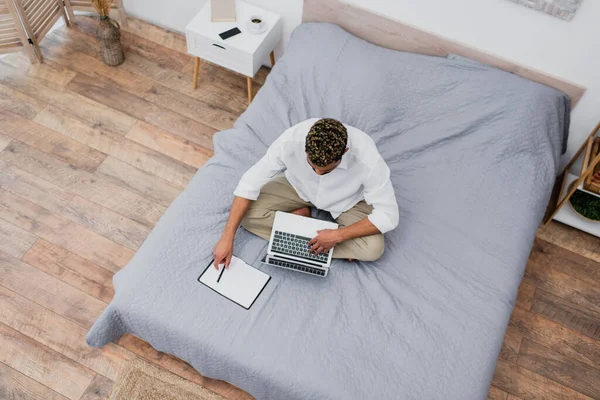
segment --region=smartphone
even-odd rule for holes
[[[221,33],[218,35],[224,40],[241,33],[241,31],[236,27]]]

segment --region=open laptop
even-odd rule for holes
[[[323,229],[338,229],[338,224],[331,222],[296,215],[279,211],[276,214],[269,243],[267,255],[263,258],[262,262],[266,264],[322,277],[326,276],[328,272],[332,257],[333,249],[329,250],[328,254],[323,254],[318,255],[309,253],[308,242],[317,235],[317,231]]]

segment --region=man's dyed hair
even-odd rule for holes
[[[348,138],[347,130],[341,122],[331,118],[325,118],[317,121],[311,128],[306,138],[305,148],[308,158],[312,164],[319,167],[323,167],[338,161],[341,159],[346,149]]]

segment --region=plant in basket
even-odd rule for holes
[[[109,15],[113,0],[90,0],[100,17],[100,22],[96,34],[97,39],[99,43],[100,50],[104,63],[111,66],[119,65],[124,62],[124,55],[120,39],[120,27],[117,21],[112,20]]]
[[[587,219],[593,221],[600,221],[600,198],[591,194],[578,189],[569,199],[570,204],[575,211],[582,216]]]

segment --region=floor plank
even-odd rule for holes
[[[574,400],[590,400],[590,397],[586,396],[544,377],[515,364],[503,360],[499,360],[496,367],[496,372],[492,384],[496,387],[506,392],[517,396],[525,400],[536,400],[540,399],[557,400],[567,399]]]
[[[189,61],[191,57],[187,52],[180,52],[148,40],[132,33],[125,31],[123,35],[123,44],[126,51],[142,56],[142,57],[154,60],[165,68],[167,68],[179,71]]]
[[[126,51],[130,53],[134,53],[143,57],[154,60],[165,68],[167,68],[179,71],[192,57],[187,52],[187,47],[185,52],[181,52],[148,40],[139,36],[126,31],[122,36],[123,45]]]
[[[491,386],[486,400],[507,400],[509,395],[508,393],[497,388],[493,386]]]
[[[0,151],[4,150],[11,142],[13,139],[10,137],[1,133],[0,134]]]
[[[193,73],[186,73],[178,71],[165,69],[160,65],[151,60],[132,54],[123,65],[127,70],[134,70],[165,86],[195,99],[214,105],[235,115],[239,115],[247,109],[247,82],[242,76],[223,76],[222,71],[219,75],[217,67],[203,67],[199,73],[197,88],[193,89]]]
[[[117,244],[85,228],[62,217],[54,215],[49,211],[28,201],[21,197],[0,189],[0,219],[7,221],[44,239],[114,272],[119,271],[133,256],[134,252],[126,247]]]
[[[231,129],[237,117],[233,114],[226,110],[185,95],[160,84],[154,84],[142,97],[152,103],[183,115],[213,128],[217,131]]]
[[[543,290],[539,289],[533,299],[531,311],[553,321],[575,330],[596,340],[600,340],[600,320],[590,315],[586,314],[587,310],[569,302],[564,299],[547,292]]]
[[[125,137],[145,146],[161,152],[173,158],[181,161],[195,168],[199,168],[213,155],[213,151],[176,136],[172,135],[157,127],[140,121],[132,128]]]
[[[536,373],[593,398],[600,398],[600,369],[594,368],[554,352],[548,348],[528,339],[524,339],[517,364]]]
[[[87,329],[4,287],[0,285],[0,299],[2,306],[0,313],[0,322],[33,340],[88,368],[93,371],[115,380],[124,369],[129,361],[136,357],[133,353],[113,343],[108,344],[100,349],[88,346],[85,341]]]
[[[0,284],[8,289],[17,293],[70,320],[85,328],[90,328],[106,307],[105,303],[39,270],[4,253],[0,252]]]
[[[72,165],[81,170],[93,172],[99,164],[103,161],[106,155],[99,151],[93,149],[32,121],[30,121],[8,111],[0,109],[0,130],[3,134],[53,156],[59,160]]]
[[[558,296],[570,302],[586,309],[594,316],[600,317],[600,302],[597,301],[600,299],[600,287],[588,280],[581,280],[563,272],[558,267],[542,265],[533,260],[528,263],[525,273],[524,281],[541,289]]]
[[[124,369],[129,361],[137,357],[132,353],[112,342],[101,348],[94,348],[87,345],[85,341],[86,329],[30,300],[0,285],[0,301],[2,305],[0,312],[0,322],[33,340],[88,368],[93,371],[114,380]]]
[[[519,287],[516,301],[516,305],[524,309],[529,310],[531,309],[531,305],[536,289],[536,287],[523,281]]]
[[[95,32],[91,34],[86,34],[81,30],[81,26],[77,25],[72,29],[61,29],[55,30],[48,34],[40,45],[42,52],[48,51],[52,49],[62,51],[62,54],[69,54],[69,52],[79,52],[90,56],[98,60],[102,60]],[[58,63],[62,60],[58,59],[57,61],[51,60],[52,63]],[[80,18],[81,22],[92,18]],[[60,43],[61,47],[56,47],[56,43]],[[125,61],[130,54],[126,53]],[[123,41],[123,32],[122,30],[121,41]],[[123,69],[121,64],[117,69]],[[75,73],[67,66],[66,68]]]
[[[114,295],[114,291],[112,283],[113,272],[99,266],[79,256],[43,239],[38,239],[25,255],[21,259],[28,264],[86,293],[107,303],[111,301]]]
[[[16,258],[21,258],[26,253],[36,240],[36,236],[31,234],[17,226],[3,220],[0,220],[0,250]]]
[[[204,386],[207,378],[204,377],[196,371],[188,364],[168,354],[156,351],[150,344],[130,334],[126,334],[117,342],[120,346],[143,358],[172,372],[190,381]]]
[[[78,223],[111,240],[134,250],[138,249],[144,241],[150,230],[147,226],[140,224],[81,197],[75,196],[63,210],[60,215],[64,216],[74,222]]]
[[[178,186],[184,187],[195,173],[197,169],[155,150],[135,142],[116,133],[95,126],[73,115],[50,106],[37,115],[36,122],[63,135],[99,151],[105,153],[170,182]]]
[[[182,35],[154,25],[136,18],[128,18],[128,24],[123,30],[144,38],[152,42],[154,42],[167,48],[178,52],[179,53],[187,54],[187,46],[184,35]]]
[[[0,324],[0,361],[19,372],[43,384],[70,399],[75,400],[79,399],[95,375],[91,370],[52,350],[1,323]]]
[[[114,385],[113,381],[101,375],[96,375],[80,399],[81,400],[106,400],[111,392]]]
[[[197,372],[188,364],[170,355],[157,351],[147,343],[132,335],[125,335],[118,341],[120,345],[148,361],[157,365],[165,369],[190,381],[203,386],[229,399],[244,400],[254,399],[249,394],[238,388],[226,382],[204,377]]]
[[[559,222],[553,221],[552,223],[538,229],[536,236],[541,239],[550,242],[579,255],[600,263],[600,241],[595,237],[587,233],[570,227]]]
[[[0,398],[6,400],[64,400],[67,398],[43,385],[31,378],[0,362]]]
[[[23,93],[44,103],[51,104],[55,107],[72,113],[93,123],[119,133],[126,134],[135,123],[136,119],[129,116],[118,110],[118,107],[113,108],[99,103],[79,94],[70,91],[61,86],[39,78],[33,77],[6,64],[0,60],[0,65],[2,69],[2,74],[0,74],[0,84]]]
[[[74,196],[60,187],[55,185],[28,172],[20,169],[3,161],[0,161],[0,188],[20,196],[26,198],[33,203],[41,206],[55,213],[59,213]]]
[[[579,254],[575,253],[557,245],[538,238],[535,241],[533,249],[530,257],[530,261],[545,266],[551,266],[558,269],[563,272],[577,278],[592,282],[597,286],[600,286],[600,262],[590,259]]]
[[[24,118],[33,119],[46,104],[17,91],[4,86],[0,84],[0,109],[5,109]]]
[[[18,142],[12,142],[4,151],[0,152],[0,159],[39,176],[43,179],[50,180],[72,193],[85,198],[112,210],[139,223],[152,227],[165,210],[164,206],[156,204],[141,196],[122,187],[113,184],[85,171],[79,170],[46,154]]]
[[[163,179],[139,169],[109,155],[97,169],[94,174],[113,183],[124,187],[165,206],[169,206],[174,199],[181,193],[182,188],[175,186]]]
[[[100,103],[114,107],[133,117],[164,129],[172,134],[180,136],[204,147],[212,148],[212,136],[215,132],[215,129],[167,109],[163,108],[143,99],[109,85],[104,79],[94,79],[78,73],[67,86],[68,89]]]
[[[71,79],[75,76],[75,72],[71,71],[70,69],[59,66],[51,62],[46,61],[42,63],[31,63],[30,59],[23,53],[13,53],[5,55],[1,61],[32,76],[40,78],[53,83],[60,87],[66,86]]]
[[[224,87],[218,83],[224,82],[230,82],[230,84],[242,90],[247,89],[245,85],[245,76],[204,60],[201,60],[200,67],[200,76],[205,79],[213,83],[217,84],[220,89],[227,90],[227,86]],[[265,82],[267,76],[271,69],[262,66],[253,79],[254,87],[255,95]],[[193,77],[194,61],[192,58],[181,70],[181,72]],[[218,80],[213,80],[214,77]]]
[[[573,330],[551,321],[531,312],[516,307],[514,310],[510,320],[509,327],[517,332],[524,337],[540,343],[560,353],[573,359],[592,366],[596,365],[600,366],[600,342],[590,338]]]
[[[92,78],[100,78],[104,79],[111,85],[119,87],[128,92],[137,96],[143,96],[147,91],[151,89],[154,83],[145,77],[130,72],[121,68],[117,68],[107,65],[98,58],[79,52],[65,46],[53,36],[49,36],[45,41],[43,49],[44,57],[72,70],[77,73],[82,73]]]
[[[502,346],[500,354],[500,358],[512,362],[516,362],[518,357],[521,344],[523,337],[523,333],[511,326],[510,325],[507,329]]]

